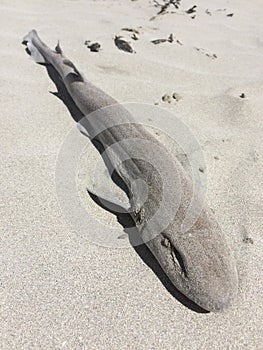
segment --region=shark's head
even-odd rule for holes
[[[152,240],[146,243],[153,253],[167,275],[176,288],[188,298],[206,310],[215,312],[222,311],[230,306],[235,298],[237,293],[238,281],[235,262],[218,226],[206,220],[206,224],[202,227],[193,226],[188,232],[178,234],[178,228],[172,224],[164,231]]]

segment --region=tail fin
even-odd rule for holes
[[[23,44],[27,46],[26,50],[27,52],[35,62],[40,63],[47,63],[44,57],[33,43],[33,38],[36,33],[36,31],[35,30],[31,30],[23,39],[22,44]]]

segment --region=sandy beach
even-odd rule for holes
[[[263,298],[262,293],[263,274],[262,201],[263,54],[262,1],[235,0],[231,1],[180,0],[178,9],[172,4],[162,11],[163,1],[133,0],[112,0],[10,1],[2,0],[0,4],[1,36],[0,96],[1,100],[0,211],[0,349],[66,349],[70,350],[103,349],[192,349],[262,349]],[[230,308],[220,313],[206,313],[193,309],[179,297],[171,284],[147,249],[133,248],[125,237],[123,228],[114,215],[100,207],[86,195],[85,187],[94,169],[96,151],[89,141],[78,168],[78,184],[79,194],[89,215],[100,222],[100,229],[95,228],[93,221],[70,224],[57,191],[57,163],[62,150],[76,124],[67,106],[54,94],[57,90],[45,67],[37,64],[26,54],[22,39],[32,29],[36,29],[47,45],[54,48],[59,40],[64,53],[90,81],[121,103],[147,104],[162,109],[186,126],[198,142],[204,155],[207,180],[206,200],[226,237],[237,263],[239,282],[238,296]],[[97,243],[109,227],[113,228],[121,245],[112,247]],[[134,52],[130,53],[119,49],[114,42],[115,36],[120,36],[131,45]],[[166,119],[157,120],[160,141],[169,144],[165,135]],[[87,46],[99,42],[98,52],[92,52]],[[169,131],[173,136],[178,125],[176,121]],[[158,39],[166,39],[159,43],[151,42]]]

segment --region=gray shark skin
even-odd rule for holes
[[[85,116],[100,109],[101,113],[95,113],[96,117],[86,118],[84,126],[91,138],[95,137],[103,146],[105,150],[109,149],[108,155],[113,167],[128,189],[131,208],[130,213],[140,233],[143,240],[153,254],[168,277],[177,289],[187,297],[205,310],[215,312],[224,310],[232,304],[237,294],[238,286],[238,278],[235,260],[213,215],[208,208],[203,207],[197,220],[186,232],[182,232],[182,224],[191,200],[192,192],[192,184],[186,172],[174,156],[170,155],[164,146],[141,125],[134,123],[132,115],[112,98],[85,79],[79,72],[73,63],[64,56],[59,45],[53,51],[43,43],[34,29],[24,37],[23,42],[31,56],[36,62],[50,64],[57,70],[74,102]],[[168,180],[167,200],[161,205],[163,193],[162,176],[147,162],[132,156],[137,152],[141,152],[153,159]],[[143,189],[142,183],[138,179],[144,180],[147,184],[147,199],[142,197]],[[167,217],[171,218],[165,228],[160,223],[165,222]],[[140,140],[131,144],[129,139]],[[158,152],[153,151],[156,146]]]

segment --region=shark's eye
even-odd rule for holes
[[[170,245],[171,255],[174,262],[180,269],[182,274],[186,275],[186,270],[183,259],[179,251],[171,244]]]

